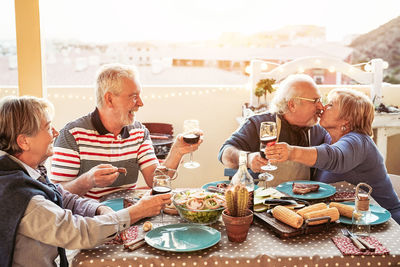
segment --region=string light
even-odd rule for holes
[[[218,93],[233,91],[237,92],[241,90],[246,90],[250,89],[246,86],[236,86],[232,87],[221,87],[209,89],[203,89],[180,92],[173,92],[158,94],[154,94],[149,95],[143,94],[142,99],[162,99],[167,98],[180,97],[184,95],[186,96],[207,95],[214,93]],[[59,94],[54,92],[52,93],[48,93],[46,97],[50,99],[65,99],[72,100],[74,99],[84,101],[88,100],[93,101],[95,98],[92,96],[82,95],[68,94]],[[17,91],[13,90],[5,89],[0,88],[0,94],[9,95],[16,95]]]

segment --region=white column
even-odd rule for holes
[[[378,106],[381,102],[382,96],[381,89],[382,91],[383,71],[383,60],[379,58],[378,59],[374,59],[371,61],[373,77],[373,81],[371,89],[371,96],[373,100],[374,98],[374,104]]]

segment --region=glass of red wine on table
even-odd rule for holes
[[[266,158],[264,151],[265,151],[266,146],[271,146],[275,144],[277,139],[277,130],[276,123],[274,122],[262,122],[260,126],[260,154],[262,158]],[[259,179],[265,181],[265,186],[267,189],[267,182],[273,180],[274,176],[270,173],[264,172],[259,175]],[[272,171],[277,169],[277,166],[273,165],[268,161],[267,165],[262,166],[261,169],[265,171]]]
[[[197,132],[199,131],[199,121],[197,120],[185,120],[184,123],[183,127],[184,129],[183,140],[190,145],[198,143],[200,136]],[[190,155],[190,161],[185,163],[184,166],[186,168],[196,168],[200,166],[201,165],[197,162],[193,161],[193,152],[191,152]]]
[[[151,193],[153,195],[164,194],[169,193],[172,191],[171,184],[171,179],[168,175],[162,174],[158,174],[156,173],[153,177],[153,185]],[[162,208],[160,212],[161,217],[160,224],[163,225],[163,217],[164,213]]]

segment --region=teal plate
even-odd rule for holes
[[[115,198],[117,199],[112,199],[104,201],[102,204],[111,208],[115,211],[119,211],[119,210],[123,209],[123,198]]]
[[[181,224],[175,224],[165,225],[154,229],[148,232],[145,237],[145,240],[148,245],[161,250],[177,252],[187,252],[196,251],[208,248],[218,243],[221,238],[221,233],[213,228],[207,226],[187,223],[183,223]]]
[[[371,213],[368,219],[368,224],[370,225],[374,225],[381,224],[387,221],[391,218],[391,215],[389,211],[377,205],[370,204],[370,209]],[[348,224],[351,225],[352,223],[352,219],[342,216],[340,216],[339,221],[344,224]],[[344,202],[342,203],[353,207],[354,207],[356,203],[352,202]]]
[[[211,182],[206,184],[201,187],[202,189],[207,190],[208,187],[211,186],[216,186],[221,183],[230,184],[231,181],[229,180],[225,180],[227,181],[221,181]],[[259,186],[255,185],[254,190],[258,189],[258,187]]]
[[[325,183],[314,181],[304,181],[298,180],[300,181],[295,181],[287,182],[281,184],[276,187],[277,190],[283,193],[285,193],[292,197],[308,200],[319,199],[326,198],[331,196],[336,193],[336,188],[332,186]],[[318,190],[318,191],[305,194],[294,194],[292,190],[292,185],[294,182],[298,183],[309,184],[317,184],[320,186]]]

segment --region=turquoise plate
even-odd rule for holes
[[[115,211],[119,211],[119,210],[123,209],[123,198],[115,198],[117,199],[112,199],[104,201],[102,204],[111,208]]]
[[[154,229],[148,232],[145,237],[145,240],[148,245],[161,250],[179,252],[187,252],[196,251],[208,248],[218,243],[221,238],[221,233],[213,228],[207,226],[187,223],[183,223],[181,224],[175,224],[165,225]]]
[[[230,184],[231,181],[229,180],[225,180],[227,181],[221,181],[211,182],[206,184],[201,187],[202,189],[207,190],[208,187],[211,186],[216,186],[221,183]],[[256,189],[254,190],[258,189],[258,187],[256,184],[254,189]]]
[[[377,205],[370,204],[370,208],[371,214],[369,217],[368,222],[369,225],[375,225],[383,223],[387,221],[391,218],[391,215],[389,211]],[[340,216],[339,221],[344,224],[348,224],[351,225],[352,223],[352,219],[342,216]],[[354,207],[356,203],[352,202],[344,202],[342,203],[353,207]]]
[[[314,181],[304,181],[298,180],[300,181],[295,181],[287,182],[281,184],[276,187],[277,190],[283,193],[285,193],[292,197],[308,200],[319,199],[326,198],[331,196],[336,193],[336,188],[332,186],[325,183]],[[305,194],[294,194],[292,190],[292,185],[294,182],[298,183],[311,184],[317,184],[320,186],[318,190],[318,191]]]

